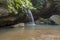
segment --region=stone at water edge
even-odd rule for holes
[[[20,24],[16,24],[11,27],[24,27],[24,23],[18,23]]]
[[[55,23],[60,25],[60,15],[52,15],[50,18],[50,20],[54,21]]]

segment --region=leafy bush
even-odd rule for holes
[[[57,9],[60,10],[60,0],[55,0]]]
[[[13,13],[18,14],[18,9],[22,9],[21,10],[26,12],[28,8],[29,9],[33,9],[33,6],[31,2],[29,1],[31,0],[9,0],[8,3],[8,7],[10,12],[15,12]]]
[[[31,0],[35,8],[40,9],[45,5],[47,1],[45,0]]]

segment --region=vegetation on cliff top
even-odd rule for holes
[[[14,12],[16,15],[18,13],[18,9],[19,9],[26,12],[28,8],[29,9],[33,9],[33,6],[31,2],[29,1],[31,0],[9,0],[8,3],[9,3],[8,6],[10,12]]]

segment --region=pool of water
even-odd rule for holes
[[[25,24],[25,26],[23,27],[20,26],[15,28],[4,28],[0,29],[0,40],[60,40],[60,25],[56,26],[58,25],[35,25],[29,24]]]
[[[59,30],[60,29],[60,25],[38,25],[26,24],[24,28],[27,29],[32,29],[36,28],[41,29],[43,28],[48,29],[52,29]]]

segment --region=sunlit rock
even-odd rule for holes
[[[54,21],[55,23],[60,25],[60,15],[52,15],[50,18],[50,20]]]
[[[18,24],[11,26],[13,27],[24,27],[24,23],[20,23]]]

